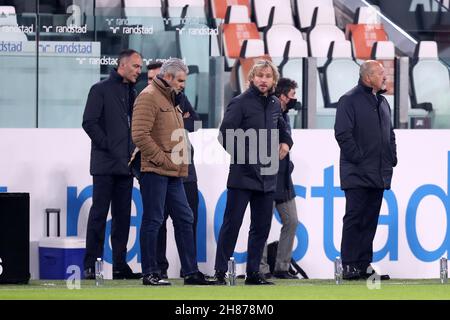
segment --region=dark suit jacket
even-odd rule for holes
[[[337,109],[335,127],[335,137],[341,150],[340,155],[340,177],[342,189],[359,188],[375,188],[390,189],[393,170],[397,163],[395,135],[392,127],[390,106],[385,98],[379,92],[376,96],[372,94],[372,88],[364,86],[361,82],[339,99]]]
[[[277,172],[272,175],[261,175],[261,169],[270,166],[270,164],[266,165],[261,162],[260,152],[267,157],[267,150],[260,150],[261,144],[259,133],[265,129],[268,133],[262,138],[266,139],[269,152],[272,141],[271,140],[270,130],[279,130],[279,142],[287,143],[291,148],[293,143],[285,122],[282,117],[280,103],[277,97],[273,95],[266,97],[262,95],[256,87],[251,86],[247,91],[232,99],[226,109],[223,121],[220,127],[220,135],[219,140],[227,151],[234,156],[230,165],[227,187],[252,190],[266,192],[273,192],[276,190]],[[227,150],[227,137],[226,133],[227,129],[241,129],[245,132],[250,132],[255,129],[258,143],[252,146],[248,143],[248,138],[243,144],[235,139],[234,144],[234,150]],[[236,152],[239,148],[244,151],[245,163],[237,163],[239,152]],[[251,163],[251,153],[256,153],[257,157],[256,163]],[[279,161],[278,152],[278,141],[276,141],[277,151],[275,158]]]
[[[135,149],[131,139],[131,122],[132,108],[136,95],[134,85],[123,82],[123,78],[118,74],[116,70],[113,70],[108,78],[93,85],[90,90],[87,101],[84,113],[82,126],[91,140],[91,152],[90,171],[91,175],[130,175],[130,170],[128,164],[132,151]]]

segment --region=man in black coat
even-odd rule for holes
[[[395,135],[392,127],[390,106],[385,98],[380,94],[385,92],[386,80],[383,66],[378,61],[368,60],[360,66],[360,79],[358,85],[340,98],[337,108],[335,127],[335,136],[340,148],[340,172],[341,188],[345,191],[346,203],[346,210],[343,220],[341,251],[343,267],[343,278],[349,280],[367,278],[375,272],[369,268],[373,257],[373,240],[375,236],[384,190],[390,189],[393,170],[397,163]],[[381,279],[390,279],[385,274]]]
[[[227,185],[228,190],[226,207],[223,220],[218,239],[215,264],[215,276],[217,284],[225,284],[225,276],[229,259],[233,254],[245,211],[249,201],[251,209],[251,222],[249,234],[247,253],[246,279],[245,284],[255,285],[270,284],[259,272],[259,268],[264,246],[270,231],[274,196],[276,188],[279,161],[286,157],[293,143],[281,114],[280,101],[273,93],[279,78],[278,69],[269,61],[261,60],[256,62],[250,71],[248,77],[250,84],[250,88],[240,95],[232,99],[226,109],[223,121],[220,127],[219,141],[231,156],[231,162]]]
[[[108,78],[93,85],[89,93],[84,113],[82,126],[91,140],[91,153],[90,172],[93,177],[93,198],[88,220],[86,239],[86,252],[84,260],[84,276],[88,279],[95,279],[94,268],[96,259],[103,257],[106,221],[110,205],[112,218],[111,238],[113,257],[113,279],[135,279],[140,278],[140,274],[132,272],[126,261],[127,246],[130,224],[133,178],[128,165],[134,146],[131,139],[131,126],[132,110],[136,94],[134,86],[141,72],[142,64],[141,54],[133,50],[123,50],[119,56],[117,69],[112,70]]]

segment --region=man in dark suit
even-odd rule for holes
[[[131,137],[131,123],[132,111],[136,93],[134,86],[141,72],[142,64],[142,59],[139,53],[133,50],[125,50],[119,54],[117,69],[113,69],[108,78],[93,85],[89,93],[83,117],[83,128],[91,139],[91,153],[90,172],[93,177],[93,202],[89,214],[86,239],[86,252],[84,260],[84,275],[86,279],[95,279],[94,268],[96,259],[103,257],[106,221],[110,205],[112,218],[111,238],[113,257],[113,279],[139,279],[141,275],[133,272],[126,262],[127,246],[130,224],[133,179],[128,164],[134,147]]]
[[[341,188],[345,191],[346,203],[346,210],[343,220],[341,251],[343,266],[343,278],[349,280],[366,279],[375,273],[370,267],[373,256],[373,240],[375,236],[384,190],[390,189],[393,170],[397,163],[395,135],[392,127],[390,106],[385,98],[380,94],[385,92],[386,86],[386,78],[383,67],[378,61],[368,60],[360,66],[360,79],[358,85],[340,98],[337,108],[335,127],[335,136],[340,148],[340,172]],[[389,275],[383,275],[380,279],[385,280],[389,279]]]
[[[265,243],[269,234],[272,220],[272,212],[279,162],[286,157],[293,143],[282,116],[280,102],[274,93],[279,77],[278,71],[271,61],[263,60],[258,60],[250,71],[248,78],[251,86],[240,95],[232,99],[227,108],[220,129],[219,140],[225,149],[231,156],[230,170],[227,185],[227,202],[223,220],[218,239],[215,264],[215,278],[217,284],[225,284],[225,276],[228,260],[233,254],[245,211],[249,201],[251,209],[251,223],[248,241],[246,275],[245,285],[259,285],[274,284],[265,279],[263,275],[259,273],[259,268]],[[270,162],[265,161],[266,156],[270,156]]]

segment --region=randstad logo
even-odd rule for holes
[[[54,47],[54,52],[59,53],[81,54],[91,54],[92,52],[92,43],[87,44],[83,44],[72,42],[73,43],[63,44],[56,44]]]
[[[426,262],[434,261],[445,255],[450,249],[450,150],[447,155],[447,191],[437,185],[427,184],[417,187],[413,192],[407,202],[405,217],[406,239],[411,251],[417,259]],[[334,184],[334,165],[323,169],[323,184],[316,186],[311,186],[309,192],[305,186],[295,185],[295,195],[302,201],[309,201],[307,194],[312,198],[322,199],[323,205],[323,246],[326,257],[331,261],[340,255],[334,244],[334,199],[339,198],[344,198],[344,192]],[[446,225],[446,235],[437,249],[429,251],[423,247],[419,239],[416,225],[417,211],[420,204],[426,197],[436,197],[441,201],[445,209]],[[384,200],[387,206],[387,212],[381,212],[378,224],[387,226],[388,234],[386,242],[382,248],[374,253],[374,263],[387,257],[391,261],[397,261],[399,248],[399,212],[397,198],[393,190],[386,190],[384,194]],[[84,202],[92,196],[92,186],[88,186],[79,192],[77,187],[67,187],[67,236],[78,236],[77,228],[80,210]],[[199,213],[197,229],[197,249],[199,262],[206,262],[207,216],[204,196],[199,191]],[[133,189],[133,200],[136,207],[136,215],[131,218],[131,227],[135,227],[137,231],[136,241],[128,253],[127,260],[132,260],[136,255],[140,263],[139,231],[142,214],[142,203],[139,190]],[[310,232],[317,232],[317,230],[309,230],[300,222],[296,230],[297,246],[293,252],[293,258],[297,261],[302,259],[308,251]],[[215,207],[213,219],[214,231],[214,236],[217,241],[225,210],[227,194],[226,189],[219,197]],[[235,252],[234,256],[238,264],[246,262],[247,252]],[[105,241],[105,260],[111,263],[112,255],[109,241]],[[107,222],[106,239],[109,239],[111,221]],[[281,220],[277,212],[276,217],[279,223]]]
[[[23,50],[23,42],[5,41],[0,41],[0,52],[22,52]]]
[[[93,186],[88,186],[79,192],[77,187],[71,186],[67,188],[67,236],[78,236],[78,222],[81,208],[85,202],[92,197]],[[139,264],[141,260],[139,237],[139,233],[142,219],[143,209],[141,196],[139,190],[133,187],[132,200],[136,209],[136,215],[131,215],[130,228],[136,228],[136,240],[132,247],[128,248],[127,257],[127,261],[131,261],[136,257]],[[197,229],[197,258],[198,262],[206,262],[206,207],[203,195],[199,191],[199,203]],[[112,263],[112,250],[109,239],[111,234],[111,220],[107,221],[106,229],[104,251],[104,260],[109,263]]]
[[[70,54],[84,54],[88,55],[92,54],[92,43],[86,43],[68,42],[58,43],[44,42],[39,44],[39,53],[47,53]]]

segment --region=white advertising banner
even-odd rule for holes
[[[374,243],[374,268],[395,278],[439,278],[439,258],[447,255],[450,248],[450,185],[450,130],[396,130],[399,164],[394,170],[392,189],[385,192],[379,223]],[[82,129],[0,129],[0,192],[30,192],[30,210],[31,268],[32,278],[39,278],[38,241],[46,236],[45,208],[61,208],[61,235],[85,237],[87,219],[92,197],[92,179],[89,173],[90,140]],[[311,278],[333,278],[333,260],[339,255],[342,223],[345,206],[344,192],[339,188],[339,149],[332,130],[293,130],[294,147],[291,152],[291,158],[295,165],[293,176],[297,197],[296,202],[300,224],[299,223],[292,256]],[[200,270],[208,274],[213,274],[217,238],[225,206],[228,169],[228,157],[218,142],[216,129],[208,129],[189,134],[194,148],[200,195],[197,247]],[[140,255],[138,234],[142,213],[142,204],[137,181],[134,189],[130,235],[128,246],[128,260],[134,271],[140,271]],[[250,214],[246,214],[239,236],[235,252],[238,274],[244,273]],[[180,265],[174,239],[172,225],[168,222],[168,241],[167,256],[170,264],[169,277],[179,276]],[[111,277],[110,216],[107,225],[107,242],[105,246],[106,276]],[[274,215],[269,242],[277,240],[281,227],[278,217]],[[50,233],[54,235],[55,224],[51,223]]]

